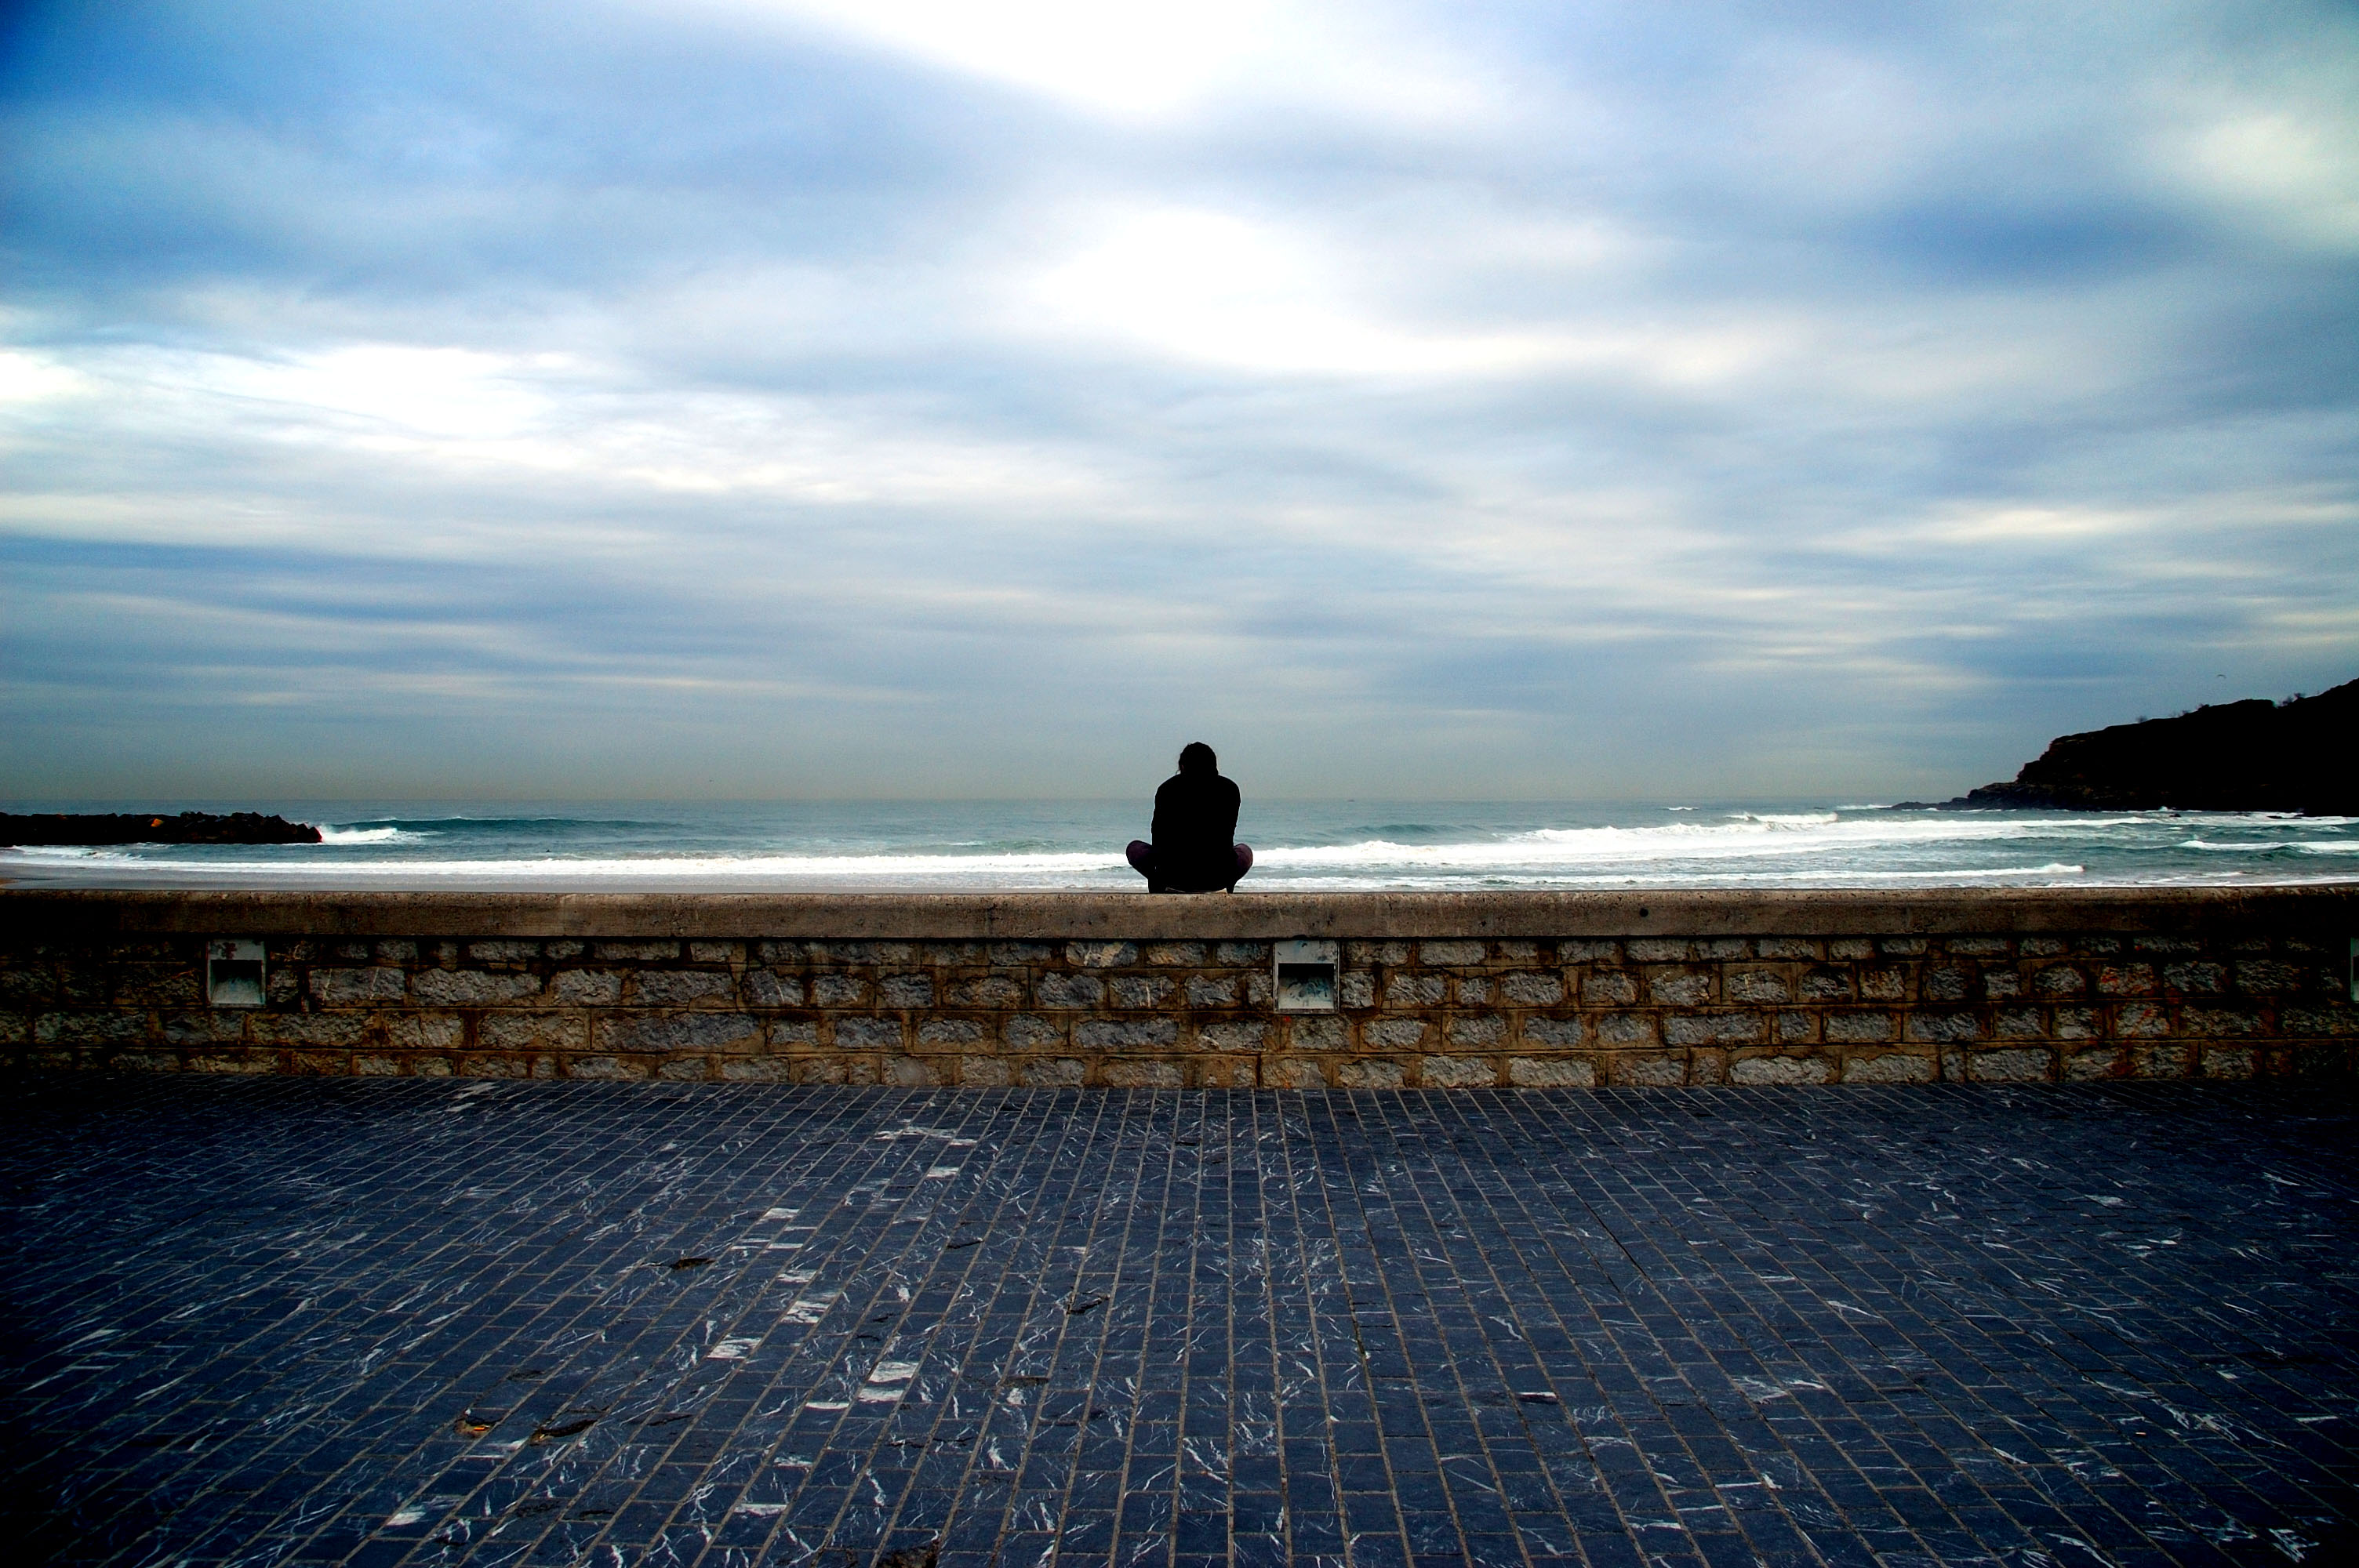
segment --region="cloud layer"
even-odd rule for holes
[[[44,795],[1131,795],[1199,734],[1264,794],[1536,796],[1945,793],[2009,773],[2051,734],[2224,697],[2315,689],[2359,671],[2359,20],[2333,5],[1776,6],[1013,4],[738,0],[503,7],[356,4],[33,5],[0,38],[0,794]]]

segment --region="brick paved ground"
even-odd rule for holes
[[[0,1167],[7,1190],[0,1537],[39,1557],[140,1563],[1740,1563],[2349,1562],[2359,1539],[2359,1176],[2351,1096],[2267,1085],[1421,1094],[965,1091],[64,1076],[12,1079]]]

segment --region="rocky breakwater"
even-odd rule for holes
[[[251,812],[220,814],[185,812],[175,814],[0,814],[0,847],[93,846],[149,843],[241,845],[320,843],[322,836],[318,827]]]
[[[2201,707],[2188,713],[2059,737],[2012,781],[1990,784],[1943,805],[1949,808],[2283,811],[2317,815],[2359,816],[2359,680],[2318,695],[2277,703],[2258,699]]]

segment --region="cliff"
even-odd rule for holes
[[[2059,737],[2013,781],[1987,784],[1945,805],[1951,808],[2015,807],[2117,810],[2161,809],[2298,812],[2313,815],[2359,815],[2359,679],[2318,695],[2278,703],[2257,699],[2200,708],[2187,714]]]
[[[291,822],[280,816],[245,812],[223,815],[185,812],[171,816],[142,814],[64,814],[0,815],[0,846],[87,846],[142,843],[187,844],[281,844],[321,842],[321,831],[314,826]]]

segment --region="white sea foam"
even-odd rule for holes
[[[394,827],[350,827],[324,825],[320,827],[322,844],[345,845],[377,844],[413,841],[429,835],[411,832]]]

